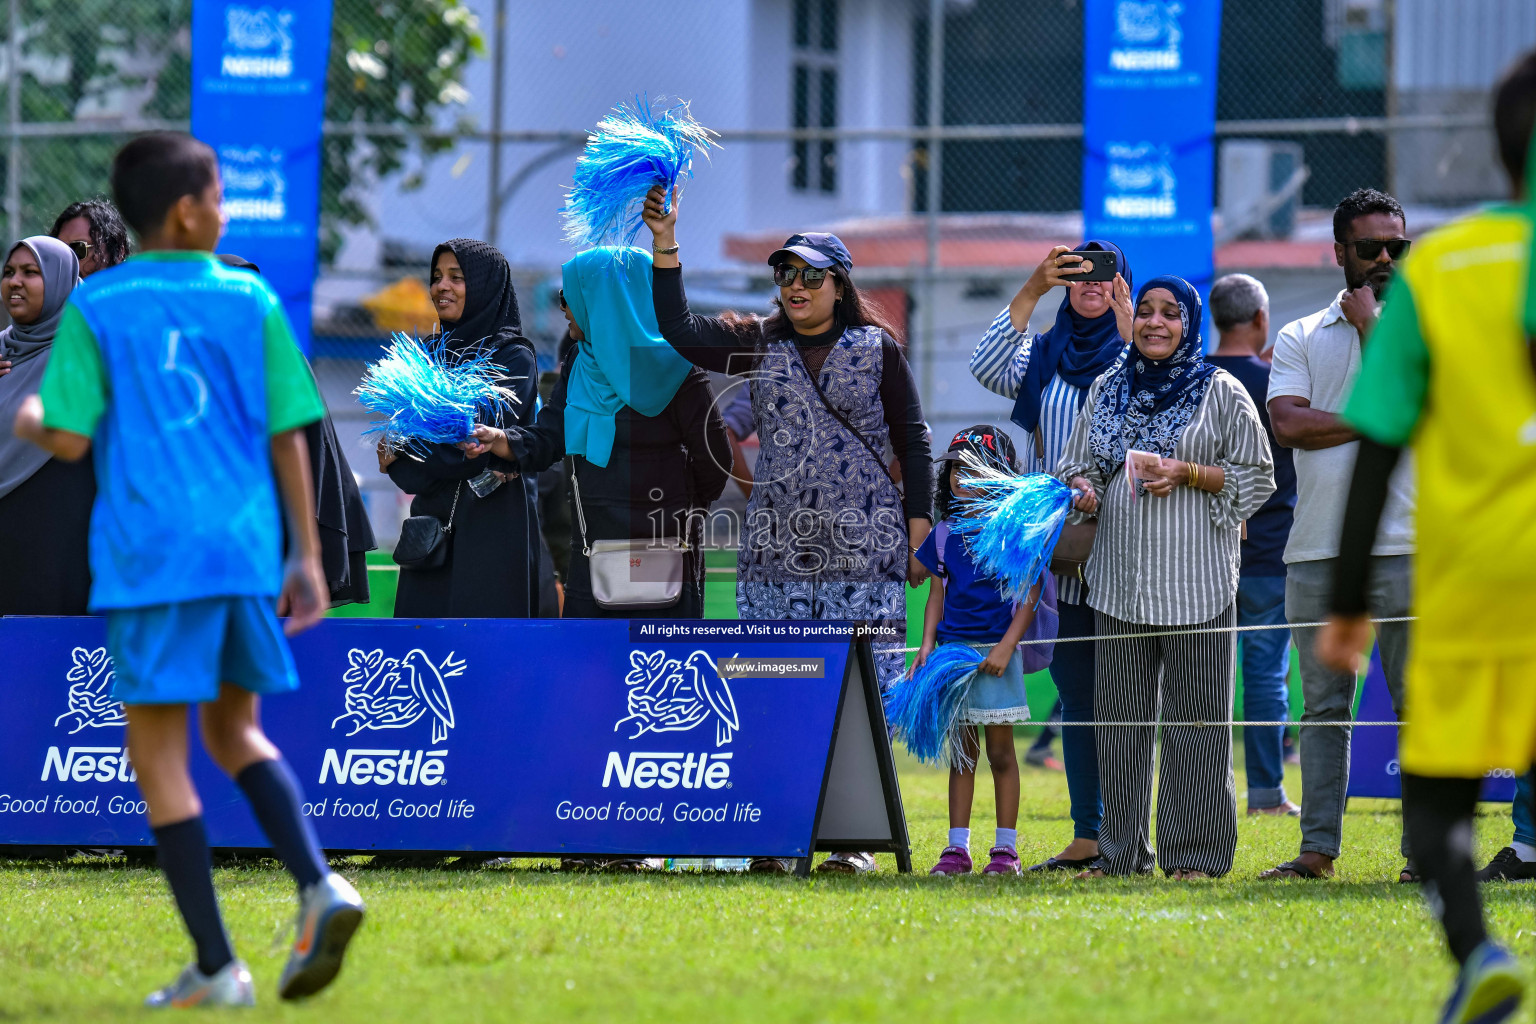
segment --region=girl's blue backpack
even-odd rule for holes
[[[1041,592],[1034,618],[1027,629],[1020,647],[1023,671],[1026,675],[1047,669],[1053,661],[1054,641],[1059,636],[1059,618],[1055,577],[1048,570],[1042,574]],[[933,531],[939,576],[947,576],[944,559],[944,551],[951,531],[947,519],[934,526]],[[1053,641],[1049,642],[1032,642],[1028,641]]]

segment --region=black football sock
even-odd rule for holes
[[[202,816],[153,828],[157,843],[160,866],[167,879],[177,906],[196,947],[198,969],[206,976],[212,976],[235,958],[222,922],[212,881],[210,855]]]
[[[298,781],[284,759],[255,762],[239,772],[235,780],[246,796],[260,825],[278,855],[302,889],[320,882],[328,873],[328,867],[311,824],[302,812],[302,796]]]
[[[1406,773],[1402,774],[1403,810],[1412,859],[1424,877],[1424,896],[1443,924],[1451,953],[1463,965],[1474,950],[1488,938],[1483,918],[1472,856],[1473,819],[1482,779],[1428,777]]]

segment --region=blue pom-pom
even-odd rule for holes
[[[964,514],[955,519],[955,531],[960,533],[980,572],[998,581],[1000,592],[1016,602],[1023,602],[1049,566],[1050,558],[1071,508],[1073,489],[1046,474],[1012,475],[968,456],[962,456],[962,483],[981,492],[978,496],[964,500]]]
[[[938,647],[910,677],[904,677],[891,687],[885,698],[887,718],[895,735],[901,739],[913,755],[928,763],[969,769],[974,767],[974,758],[966,754],[958,722],[983,654],[966,643],[951,643]]]
[[[607,244],[631,245],[643,225],[641,210],[646,193],[658,184],[664,186],[670,205],[672,191],[684,175],[691,178],[694,153],[716,147],[715,134],[695,121],[685,101],[663,107],[660,99],[654,106],[648,97],[637,97],[632,104],[622,104],[595,126],[575,167],[574,180],[562,211],[566,239],[580,249]]]
[[[490,352],[478,351],[462,355],[451,354],[442,343],[429,346],[397,332],[381,358],[366,368],[363,380],[354,392],[365,409],[384,418],[364,431],[364,436],[378,437],[395,450],[424,454],[431,444],[456,444],[469,438],[476,421],[493,418],[497,412],[519,402],[515,392],[499,384],[505,371],[492,361]]]

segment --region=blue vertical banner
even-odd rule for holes
[[[331,0],[299,0],[277,4],[235,0],[194,0],[192,28],[192,132],[218,152],[228,226],[220,249],[253,261],[280,297],[303,350],[309,351],[312,291],[317,259],[321,139],[332,10]]]
[[[1213,278],[1213,205],[1215,96],[1221,11],[1221,0],[1086,0],[1085,17],[1084,155],[1082,197],[1086,237],[1109,239],[1122,247],[1141,281],[1158,274],[1179,274],[1205,294]]]

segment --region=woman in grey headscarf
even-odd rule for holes
[[[38,391],[56,331],[63,316],[68,297],[79,282],[79,260],[66,244],[48,236],[31,236],[16,244],[7,256],[0,277],[0,299],[13,324],[0,332],[0,465],[0,614],[86,615],[89,586],[87,531],[96,486],[90,460],[70,464],[53,458],[46,451],[13,436],[9,427],[24,399]]]

